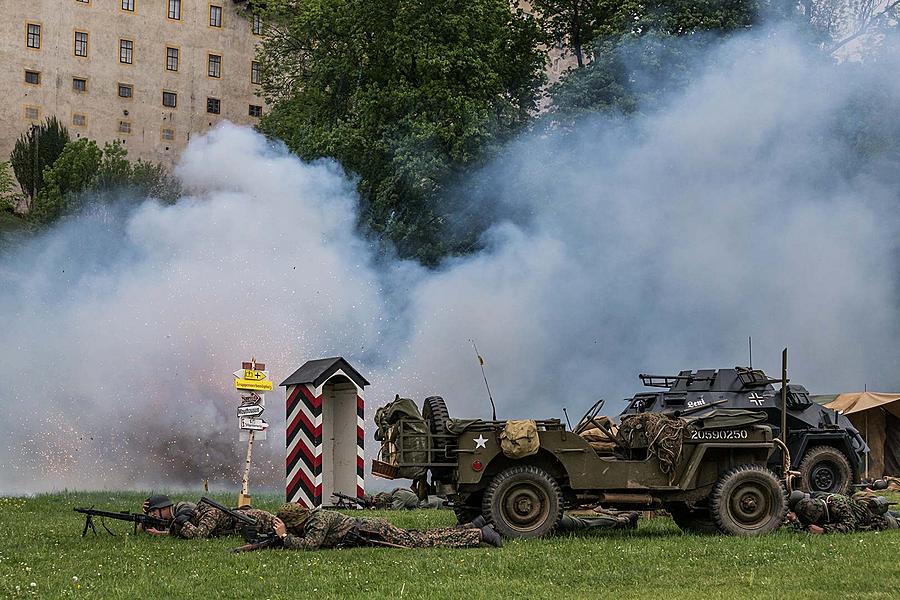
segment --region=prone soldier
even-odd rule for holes
[[[482,542],[497,547],[502,546],[502,539],[490,524],[479,528],[448,528],[420,531],[401,529],[381,518],[354,518],[335,511],[320,509],[311,510],[293,502],[284,505],[278,512],[273,526],[285,549],[304,550],[315,550],[325,548],[341,548],[361,546],[381,546],[407,548],[449,547],[454,548],[478,547]]]
[[[799,530],[815,534],[838,532],[843,533],[858,531],[877,531],[898,528],[898,514],[889,511],[889,502],[882,496],[862,496],[854,497],[837,494],[811,494],[793,490],[788,501],[789,511],[787,519]]]
[[[422,501],[415,492],[408,488],[396,488],[389,492],[381,492],[373,496],[371,500],[373,508],[385,510],[420,509],[425,509],[442,508],[444,504],[443,500],[436,496],[429,496]]]
[[[224,512],[204,502],[197,504],[186,502],[175,503],[166,495],[154,495],[145,500],[142,509],[144,513],[170,522],[169,530],[145,529],[151,535],[171,535],[185,539],[199,539],[231,534],[236,532],[236,519]],[[265,511],[248,507],[240,507],[239,511],[256,520],[261,531],[273,531],[275,516]]]

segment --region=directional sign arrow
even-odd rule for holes
[[[241,406],[237,408],[237,417],[252,417],[261,415],[264,411],[264,407],[257,404],[247,405]]]
[[[269,371],[265,370],[241,369],[233,372],[233,376],[238,379],[257,380],[261,380],[268,379]]]
[[[241,417],[239,423],[240,429],[245,430],[263,431],[268,428],[268,423],[263,419],[250,418],[246,417]]]
[[[264,391],[273,389],[273,383],[269,380],[251,380],[239,378],[234,381],[235,388],[241,390],[255,390]]]

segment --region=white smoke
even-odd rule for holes
[[[636,374],[747,364],[747,337],[753,335],[755,365],[777,372],[782,346],[791,347],[791,378],[816,392],[898,388],[898,260],[900,177],[884,164],[847,168],[849,148],[835,130],[869,88],[886,111],[900,100],[899,53],[889,50],[869,67],[826,65],[782,31],[736,37],[711,51],[701,75],[660,111],[631,119],[586,119],[573,132],[525,135],[482,173],[484,213],[496,215],[482,251],[428,271],[407,262],[383,259],[355,231],[357,203],[352,184],[332,162],[305,164],[248,130],[226,125],[190,143],[176,172],[193,194],[168,207],[151,200],[93,207],[0,257],[0,308],[4,317],[0,354],[7,373],[0,396],[4,417],[0,430],[0,493],[51,489],[163,485],[235,484],[240,457],[230,372],[251,355],[266,363],[277,383],[307,359],[343,355],[373,382],[367,392],[369,416],[396,392],[418,399],[437,392],[447,399],[453,417],[489,417],[489,406],[470,338],[483,355],[500,417],[560,417],[562,405],[577,413],[602,396],[614,414],[621,398],[640,390]],[[278,487],[283,475],[283,395],[277,391],[266,397],[272,430],[254,474],[257,482]]]

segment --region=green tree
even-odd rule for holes
[[[42,124],[34,125],[18,139],[10,156],[10,160],[15,176],[27,198],[30,204],[41,189],[44,182],[42,176],[44,169],[56,161],[69,141],[69,136],[66,128],[54,117],[49,117]]]
[[[560,47],[569,49],[575,57],[579,68],[585,67],[584,47],[599,39],[620,35],[630,28],[641,11],[643,4],[635,0],[533,0],[532,5],[550,39]]]
[[[591,59],[584,69],[573,69],[564,74],[549,90],[552,121],[571,124],[578,115],[597,111],[625,114],[641,109],[651,109],[662,96],[685,85],[692,77],[693,69],[710,43],[732,31],[751,27],[758,21],[761,9],[758,0],[654,0],[643,4],[627,19],[612,22],[623,25],[618,32],[595,36],[587,45]]]
[[[104,154],[93,140],[83,138],[67,144],[55,162],[44,170],[43,177],[44,185],[37,195],[29,212],[29,219],[36,224],[43,225],[54,221],[71,209],[74,196],[89,188],[99,169]]]
[[[2,162],[0,165],[0,211],[7,212],[12,212],[16,207],[21,197],[17,190],[17,185],[13,175],[10,170],[10,162]]]
[[[545,60],[537,46],[542,34],[534,18],[520,10],[511,10],[507,0],[433,0],[429,2],[401,0],[269,0],[263,13],[268,32],[258,54],[263,70],[263,89],[272,107],[259,126],[262,132],[281,139],[304,160],[332,156],[357,178],[363,205],[361,217],[365,229],[392,240],[399,252],[433,265],[446,252],[460,249],[460,240],[446,238],[441,197],[463,169],[484,160],[529,122],[537,107]]]

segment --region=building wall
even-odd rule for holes
[[[134,0],[135,12],[122,11],[122,0],[0,0],[3,17],[0,21],[0,88],[8,90],[0,107],[0,162],[7,158],[17,138],[35,122],[54,115],[69,129],[72,139],[86,136],[102,143],[117,139],[123,142],[131,157],[171,164],[192,136],[209,128],[224,119],[241,124],[254,124],[258,119],[249,115],[249,105],[264,106],[257,85],[251,84],[251,66],[258,37],[252,33],[251,23],[238,12],[247,3],[230,0],[182,0],[180,21],[167,18],[168,0]],[[26,27],[28,22],[41,24],[41,49],[35,50],[26,47]],[[74,56],[75,30],[89,33],[88,57]],[[134,41],[133,64],[120,63],[120,38]],[[220,79],[208,77],[207,62],[209,53],[222,56]],[[166,70],[166,47],[179,48],[178,72]],[[210,27],[210,4],[223,7],[222,28]],[[177,107],[163,107],[163,90],[177,93]],[[40,71],[40,85],[31,85],[25,82],[25,70]],[[119,97],[118,83],[133,85],[133,97],[129,99]],[[220,99],[221,114],[207,113],[207,98]],[[87,92],[72,90],[74,77],[87,78]],[[25,114],[28,106],[40,110],[37,120]],[[122,120],[130,124],[130,134],[119,131]],[[174,140],[163,139],[163,130],[174,130]],[[75,124],[75,115],[85,116],[84,126]]]

